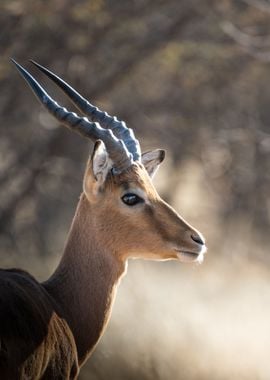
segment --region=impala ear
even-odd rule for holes
[[[93,153],[87,164],[87,167],[84,179],[84,190],[89,199],[92,193],[93,195],[97,195],[100,190],[101,190],[103,186],[107,176],[112,167],[112,162],[109,157],[108,153],[104,144],[101,140],[97,140],[94,147]]]
[[[94,149],[91,160],[92,162],[92,166],[93,174],[97,182],[101,185],[105,182],[107,175],[109,171],[112,167],[112,162],[110,158],[109,157],[108,153],[104,144],[101,140],[97,140],[95,144]]]
[[[150,177],[153,178],[159,167],[159,166],[164,159],[165,157],[165,150],[160,149],[156,149],[156,150],[146,152],[142,154],[142,162]]]

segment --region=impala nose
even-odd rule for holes
[[[200,245],[204,245],[205,244],[205,240],[202,235],[201,235],[197,233],[192,233],[191,236],[192,240],[198,244]]]

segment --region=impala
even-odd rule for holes
[[[206,249],[203,236],[180,217],[175,210],[162,200],[153,186],[151,179],[166,155],[163,150],[155,150],[141,154],[139,142],[135,138],[132,130],[127,128],[124,123],[93,106],[63,80],[42,66],[32,61],[36,66],[59,86],[86,117],[81,117],[68,111],[57,104],[22,66],[13,61],[17,68],[43,105],[63,124],[95,142],[93,153],[86,166],[82,192],[67,240],[63,255],[57,268],[50,278],[43,283],[39,283],[27,272],[15,269],[0,270],[0,376],[1,380],[32,379],[76,379],[80,369],[90,355],[104,331],[110,315],[117,286],[125,271],[128,258],[139,258],[159,260],[202,261]]]

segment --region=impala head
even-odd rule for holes
[[[135,138],[132,130],[127,128],[125,124],[94,107],[63,80],[42,66],[34,62],[36,66],[59,86],[88,118],[83,118],[76,115],[59,106],[24,68],[14,62],[19,70],[43,105],[62,123],[96,142],[93,153],[87,164],[83,185],[84,193],[90,205],[97,233],[104,244],[109,245],[121,258],[134,257],[147,258],[160,260],[177,259],[181,261],[202,261],[206,249],[203,236],[176,213],[177,212],[161,199],[153,185],[152,178],[164,158],[165,154],[164,150],[155,150],[141,154],[139,142]]]

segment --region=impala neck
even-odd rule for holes
[[[88,356],[98,341],[101,336],[109,318],[116,288],[119,280],[125,271],[125,262],[120,261],[112,251],[102,245],[102,236],[95,230],[91,206],[83,194],[80,199],[68,238],[65,250],[63,256],[57,269],[48,281],[44,284],[47,290],[55,300],[62,318],[64,318],[68,323],[74,336],[78,352],[79,363],[81,364]]]

